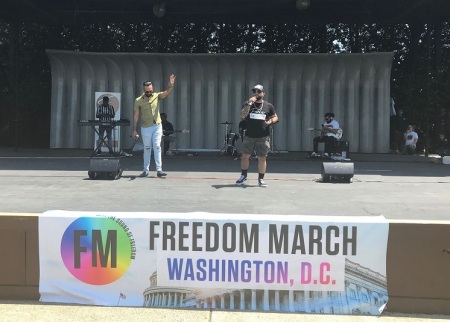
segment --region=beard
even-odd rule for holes
[[[263,98],[263,96],[258,94],[255,94],[256,101],[261,101]]]

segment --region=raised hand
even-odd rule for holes
[[[169,78],[171,86],[172,84],[173,86],[176,78],[177,77],[173,74],[171,74]]]

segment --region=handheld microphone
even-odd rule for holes
[[[250,106],[254,104],[254,102],[252,101],[247,101],[247,104]],[[253,97],[258,98],[258,94],[256,92],[253,96]]]

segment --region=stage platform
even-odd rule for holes
[[[251,160],[247,184],[242,186],[234,185],[240,174],[240,159],[228,155],[220,156],[214,152],[186,153],[163,157],[163,169],[168,175],[164,180],[156,177],[155,165],[152,159],[149,178],[137,177],[142,171],[142,152],[133,152],[131,157],[120,157],[123,173],[119,180],[89,180],[88,173],[91,150],[27,149],[0,149],[0,191],[2,198],[1,212],[39,213],[52,209],[98,211],[134,211],[244,213],[327,215],[384,215],[387,219],[404,220],[450,220],[448,194],[450,186],[450,165],[439,164],[439,156],[426,157],[417,155],[369,154],[352,153],[350,162],[354,163],[353,183],[321,183],[321,165],[325,160],[308,158],[306,152],[292,152],[269,155],[266,177],[268,188],[260,188],[257,184],[257,159]]]

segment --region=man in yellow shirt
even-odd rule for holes
[[[161,139],[163,132],[159,108],[159,99],[164,99],[172,92],[176,76],[172,73],[169,78],[169,86],[164,92],[154,92],[152,82],[147,81],[143,83],[144,89],[144,93],[136,98],[134,106],[133,131],[133,139],[136,140],[138,136],[137,129],[137,124],[140,117],[141,121],[141,134],[144,147],[143,160],[144,162],[143,171],[139,177],[147,177],[149,172],[151,157],[151,151],[153,148],[155,162],[156,166],[157,176],[161,178],[167,175],[162,169],[161,152]]]

